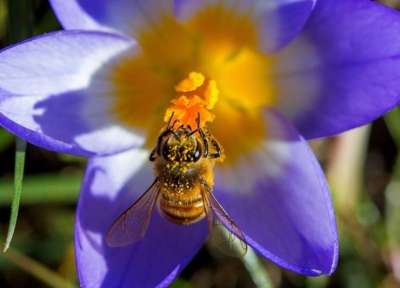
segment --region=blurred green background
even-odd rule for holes
[[[297,287],[319,288],[326,287],[366,288],[379,287],[383,288],[400,287],[400,110],[395,110],[368,127],[364,127],[333,138],[311,143],[321,162],[330,182],[340,231],[340,256],[338,270],[330,277],[306,278],[280,269],[274,265],[251,254],[245,258],[227,256],[210,244],[206,244],[173,285],[174,288],[207,287]],[[26,156],[25,176],[19,217],[13,241],[7,253],[0,253],[0,287],[78,287],[74,265],[73,244],[73,231],[74,215],[81,177],[85,164],[85,159],[50,152],[28,145]],[[22,22],[14,21],[8,17],[10,4],[20,0],[0,0],[0,48],[7,46],[13,37],[7,31],[26,21],[29,25],[19,27],[20,35],[45,33],[60,28],[46,0],[26,1],[28,11],[18,10]],[[15,138],[0,128],[0,240],[3,244],[7,233],[14,183]],[[399,1],[382,1],[389,5],[400,7]]]

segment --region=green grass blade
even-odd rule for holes
[[[32,35],[33,14],[32,13],[32,0],[7,0],[8,14],[8,37],[11,44],[22,40]],[[10,245],[14,233],[18,215],[20,200],[22,189],[22,184],[24,172],[26,147],[26,142],[20,139],[16,139],[16,153],[15,164],[14,187],[14,192],[11,209],[11,213],[5,246],[2,252],[6,252]]]
[[[9,247],[12,240],[14,234],[18,216],[20,201],[22,190],[22,185],[24,173],[25,160],[26,150],[26,142],[20,139],[16,139],[16,151],[15,164],[14,187],[14,192],[11,209],[11,214],[9,222],[9,226],[6,240],[3,252],[6,252]]]

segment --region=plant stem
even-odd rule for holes
[[[61,277],[56,273],[52,271],[38,262],[24,255],[13,249],[9,249],[7,253],[3,254],[3,257],[7,259],[14,264],[26,272],[34,276],[50,287],[57,288],[74,288],[75,286]]]
[[[242,256],[241,259],[244,265],[255,285],[259,288],[272,288],[273,286],[272,281],[266,269],[257,255],[251,247],[247,246],[246,252],[243,256],[243,243],[237,239],[232,239],[232,234],[226,228],[222,227],[218,227],[221,231],[223,235],[232,246],[231,246],[237,254]]]

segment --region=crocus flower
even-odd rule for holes
[[[178,98],[176,86],[191,73],[197,73],[216,85],[219,97],[213,103],[210,131],[225,149],[225,160],[216,166],[214,194],[243,232],[249,245],[262,255],[284,268],[306,275],[332,274],[336,266],[338,255],[338,243],[334,214],[326,182],[318,162],[307,144],[307,140],[328,136],[368,123],[396,105],[400,97],[400,40],[400,14],[375,2],[364,0],[244,0],[240,1],[154,0],[51,0],[53,7],[65,31],[40,36],[4,50],[0,53],[0,122],[3,127],[30,142],[50,150],[92,157],[86,171],[79,202],[75,231],[75,244],[78,273],[82,287],[165,287],[174,279],[201,247],[208,233],[206,220],[187,226],[174,225],[154,211],[147,233],[141,241],[127,247],[113,248],[106,246],[105,236],[114,219],[147,189],[154,177],[148,155],[164,122],[165,113],[173,100],[185,108],[185,98]]]

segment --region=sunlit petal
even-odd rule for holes
[[[275,112],[268,111],[265,118],[267,125],[267,137],[262,146],[251,155],[244,155],[235,166],[218,170],[216,181],[215,193],[232,218],[243,231],[250,245],[267,258],[287,269],[303,274],[310,275],[331,274],[336,267],[338,254],[338,243],[334,213],[326,181],[321,169],[307,143],[289,123],[281,116]],[[246,137],[246,131],[242,131],[242,137]]]

